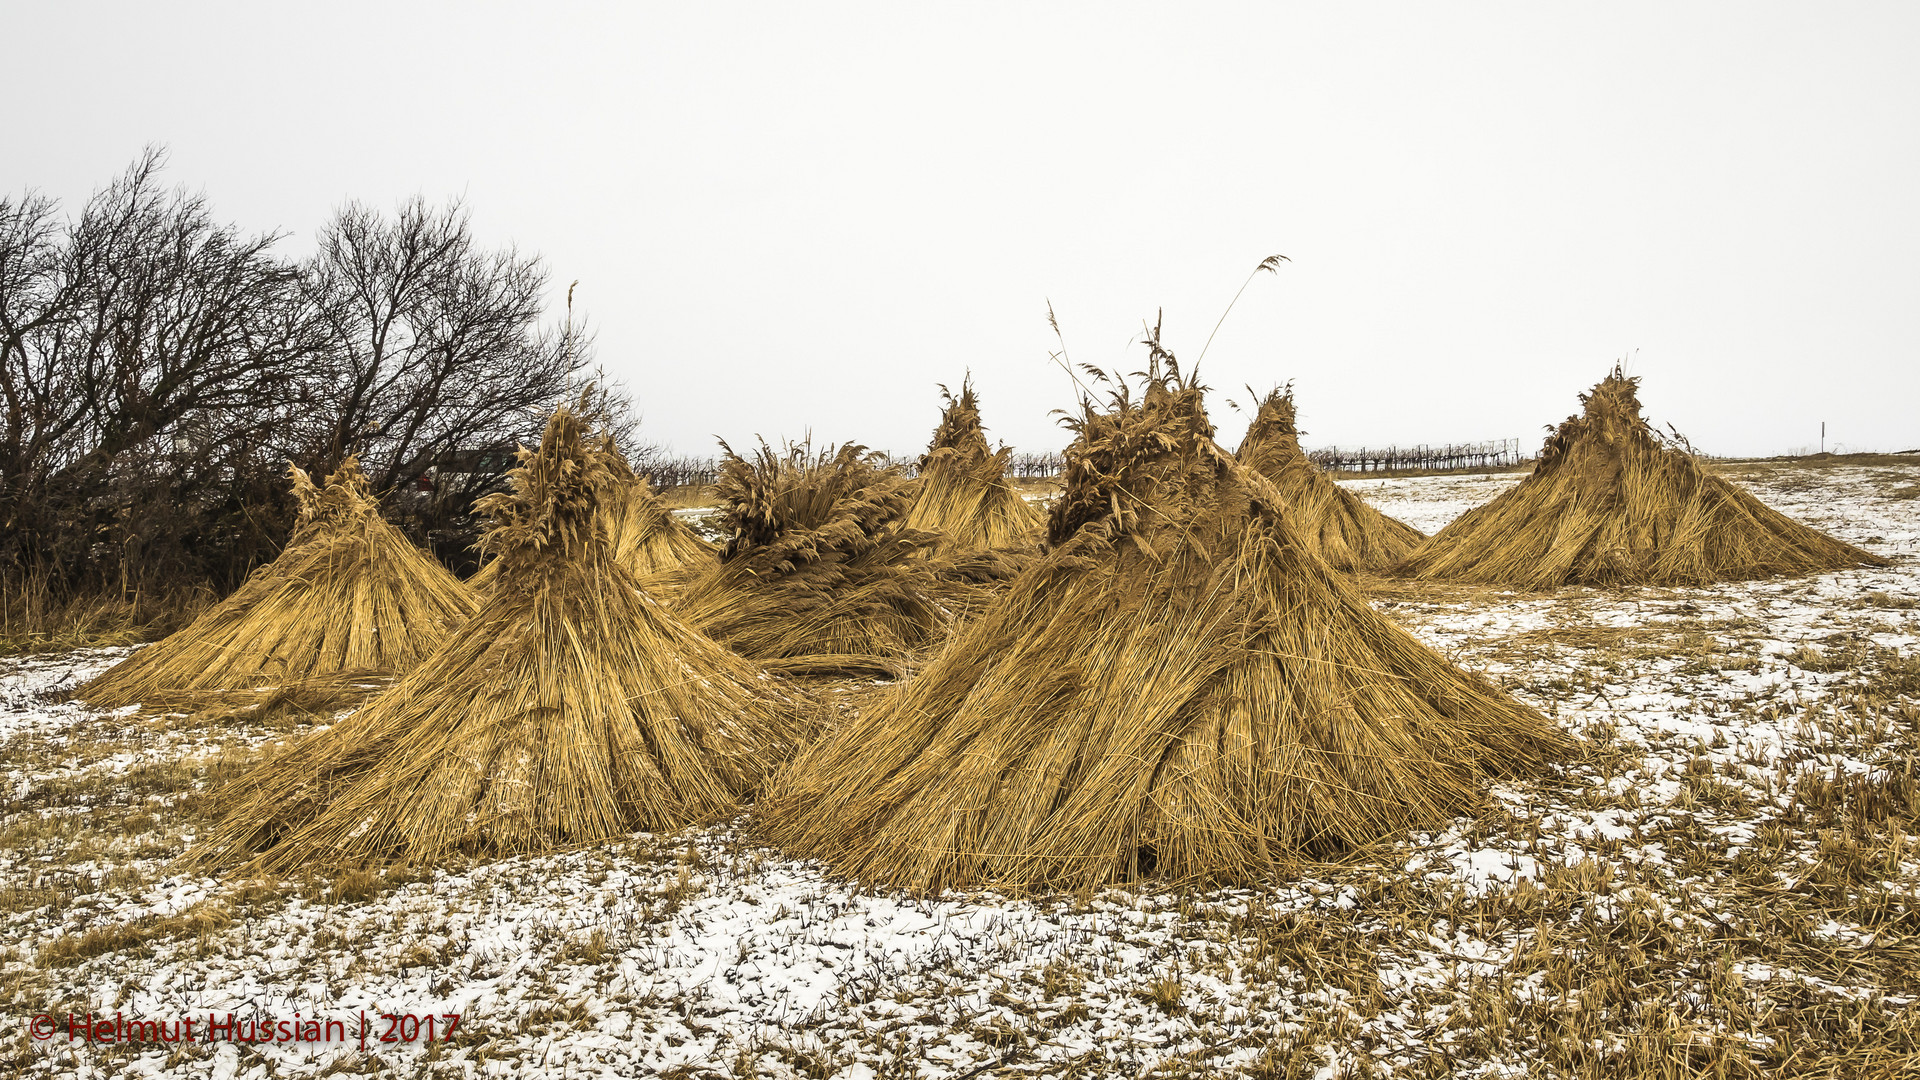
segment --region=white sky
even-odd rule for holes
[[[605,363],[637,392],[647,439],[706,455],[716,434],[735,442],[805,433],[908,453],[924,445],[938,413],[935,386],[972,368],[992,435],[1027,449],[1064,442],[1048,411],[1073,402],[1045,317],[1052,299],[1074,361],[1138,367],[1140,324],[1164,306],[1169,344],[1189,361],[1254,263],[1277,251],[1294,261],[1249,287],[1202,365],[1228,442],[1245,427],[1222,399],[1294,379],[1309,446],[1522,439],[1530,447],[1617,358],[1631,354],[1649,414],[1714,453],[1771,454],[1814,445],[1824,419],[1830,448],[1900,450],[1920,442],[1920,4],[999,5],[657,4],[53,4],[6,0],[0,189],[36,188],[76,203],[153,142],[170,147],[172,180],[207,191],[218,214],[252,228],[289,230],[288,253],[305,253],[317,226],[347,197],[388,208],[412,192],[467,198],[483,241],[542,252],[553,271],[555,315],[572,279]]]

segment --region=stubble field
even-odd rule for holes
[[[173,874],[167,867],[208,824],[208,790],[275,741],[325,717],[254,724],[93,712],[46,698],[110,664],[124,649],[0,661],[0,1072],[25,1076],[656,1075],[683,1077],[1286,1076],[1920,1076],[1920,520],[1920,465],[1724,467],[1787,514],[1894,560],[1890,568],[1703,588],[1533,594],[1369,582],[1381,610],[1586,738],[1590,753],[1547,777],[1495,787],[1478,814],[1253,888],[1196,892],[1142,885],[1077,896],[916,898],[866,892],[750,843],[744,825],[630,839],[624,845],[417,874],[251,883]],[[383,1021],[343,1042],[90,1042],[68,1035],[68,1013],[137,1021],[220,1016],[349,1020],[381,1013],[462,1017],[449,1040],[380,1043]],[[1378,507],[1428,532],[1519,480],[1511,474],[1352,481]],[[43,1014],[62,1026],[43,1040],[31,1028]]]

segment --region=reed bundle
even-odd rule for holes
[[[226,814],[199,858],[215,864],[249,859],[259,871],[281,873],[309,864],[342,867],[385,862],[430,863],[454,853],[499,856],[609,840],[637,830],[661,830],[731,815],[806,732],[805,713],[753,667],[711,641],[644,593],[632,572],[614,556],[599,502],[620,483],[611,443],[589,436],[579,413],[563,407],[548,424],[537,451],[523,450],[509,490],[481,502],[494,522],[483,543],[499,558],[499,580],[477,614],[425,663],[359,712],[272,757],[220,795]]]
[[[1702,467],[1682,441],[1665,439],[1642,418],[1637,377],[1627,377],[1617,368],[1581,399],[1584,411],[1569,417],[1548,437],[1533,472],[1516,487],[1448,524],[1393,571],[1404,576],[1537,588],[1576,584],[1610,587],[1637,585],[1690,585],[1885,564],[1882,559],[1805,526],[1770,508],[1744,489]]]
[[[1011,448],[992,449],[986,438],[975,394],[969,378],[957,397],[942,385],[943,411],[928,450],[919,460],[912,500],[902,520],[902,528],[938,534],[932,553],[961,558],[983,551],[1019,551],[1036,548],[1043,525],[1043,515],[1017,492],[1005,476]]]
[[[926,556],[937,536],[899,526],[912,497],[907,476],[876,453],[853,443],[819,449],[801,443],[777,452],[763,442],[751,456],[737,455],[728,445],[717,486],[728,536],[717,564],[693,580],[676,603],[686,620],[736,651],[775,670],[798,674],[903,674],[912,657],[945,636],[957,605],[975,590],[942,575],[948,566]]]
[[[472,592],[379,515],[378,503],[351,457],[320,486],[298,467],[289,467],[300,515],[288,544],[276,560],[252,573],[239,589],[184,628],[133,655],[76,690],[74,695],[95,706],[197,707],[205,704],[245,702],[270,687],[286,691],[312,708],[352,698],[365,687],[413,668],[473,613]]]
[[[1295,408],[1291,387],[1273,389],[1260,403],[1255,417],[1236,452],[1236,459],[1268,479],[1288,502],[1294,534],[1336,569],[1347,571],[1380,571],[1408,555],[1426,537],[1413,527],[1388,517],[1333,480],[1309,460],[1299,445]]]
[[[1122,383],[1104,410],[1083,400],[1062,492],[1049,517],[1049,550],[911,680],[891,688],[856,719],[812,746],[774,779],[759,816],[771,840],[871,884],[927,891],[970,886],[1087,888],[1152,872],[1180,879],[1251,880],[1285,868],[1292,860],[1366,843],[1414,825],[1447,819],[1475,803],[1488,776],[1533,771],[1571,744],[1551,723],[1477,677],[1458,670],[1379,614],[1295,532],[1281,493],[1214,443],[1198,386],[1157,356],[1137,401]]]
[[[650,593],[664,596],[715,561],[716,549],[671,511],[642,477],[638,476],[616,451],[609,466],[616,480],[601,502],[601,510],[614,558],[639,579]],[[491,589],[500,572],[498,559],[489,561],[468,583],[479,592]]]

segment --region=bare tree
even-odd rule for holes
[[[317,401],[324,427],[316,433],[321,466],[331,466],[347,453],[357,453],[375,486],[386,491],[412,484],[439,461],[532,437],[583,361],[564,334],[539,327],[547,275],[540,261],[509,248],[489,251],[476,246],[468,213],[455,201],[435,209],[416,196],[389,218],[356,202],[344,206],[322,232],[318,252],[306,269],[307,291],[327,338]]]
[[[70,217],[41,195],[0,199],[0,575],[25,576],[72,593],[102,586],[137,592],[157,581],[232,586],[284,539],[289,522],[284,476],[287,459],[324,471],[356,452],[399,521],[452,559],[472,540],[471,500],[501,482],[516,441],[529,441],[587,361],[589,334],[540,324],[546,274],[537,258],[477,246],[465,211],[456,202],[435,209],[416,197],[391,218],[351,203],[323,230],[318,254],[298,265],[276,257],[274,234],[252,234],[214,220],[202,196],[161,185],[164,154],[151,149]],[[597,397],[616,430],[631,431],[624,393],[612,388]],[[428,496],[416,482],[432,473],[438,490]]]
[[[19,199],[0,197],[0,394],[4,394],[4,415],[0,415],[0,523],[10,533],[24,526],[19,513],[37,476],[33,465],[49,457],[51,446],[82,420],[75,402],[82,391],[60,360],[57,346],[76,315],[76,295],[81,285],[63,244],[55,202],[30,193]]]
[[[0,439],[0,512],[12,527],[6,542],[14,559],[68,577],[125,545],[139,526],[135,503],[152,504],[156,479],[168,504],[192,499],[234,480],[235,453],[263,446],[297,357],[307,347],[297,271],[270,256],[273,235],[251,235],[213,221],[201,195],[161,188],[158,178],[164,155],[151,149],[118,180],[90,199],[76,219],[61,226],[49,201],[29,197],[0,208],[0,382],[8,408]]]

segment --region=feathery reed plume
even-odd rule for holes
[[[1419,531],[1374,509],[1355,494],[1336,483],[1309,460],[1300,447],[1291,385],[1270,391],[1260,402],[1254,419],[1236,451],[1236,459],[1268,479],[1288,502],[1290,522],[1297,538],[1338,570],[1380,571],[1407,555],[1425,538]]]
[[[715,560],[715,548],[671,512],[643,477],[637,475],[616,449],[608,464],[616,479],[599,504],[614,558],[629,570],[651,594],[665,597]],[[488,562],[468,582],[480,594],[491,589],[500,572],[497,559]]]
[[[1042,526],[1042,514],[1016,491],[1004,476],[1011,448],[992,449],[986,438],[970,376],[956,397],[943,384],[940,388],[944,407],[928,451],[919,460],[912,501],[902,519],[903,529],[936,533],[939,537],[932,549],[933,553],[959,558],[986,551],[1019,551],[1036,546]]]
[[[1602,586],[1680,585],[1808,573],[1866,565],[1885,565],[1885,560],[1790,520],[1733,483],[1704,469],[1683,442],[1665,440],[1641,417],[1637,377],[1625,377],[1619,366],[1582,398],[1583,412],[1569,417],[1547,439],[1533,472],[1520,484],[1443,528],[1393,570],[1404,576],[1539,588],[1571,584]]]
[[[1241,296],[1260,272],[1266,272],[1277,276],[1279,263],[1292,261],[1286,256],[1275,253],[1261,260],[1236,292],[1207,338],[1195,363],[1196,371],[1221,326]]]
[[[805,731],[804,715],[753,667],[698,633],[646,594],[612,552],[600,503],[621,482],[610,441],[589,436],[579,414],[563,406],[549,422],[537,451],[522,450],[509,490],[481,501],[493,524],[483,543],[497,553],[499,580],[477,614],[431,658],[358,713],[285,749],[218,795],[227,812],[196,861],[224,864],[251,859],[251,869],[278,874],[309,864],[342,867],[387,862],[430,863],[454,853],[493,857],[609,840],[639,829],[667,829],[735,814],[770,768],[791,752]]]
[[[1199,387],[1157,345],[1139,398],[1121,381],[1104,410],[1083,399],[1068,454],[1065,490],[1049,515],[1050,549],[913,679],[889,689],[856,720],[813,745],[775,778],[760,806],[761,826],[775,842],[870,884],[927,891],[969,886],[1087,888],[1152,872],[1179,879],[1248,880],[1271,874],[1302,854],[1323,854],[1455,815],[1476,802],[1487,776],[1532,771],[1572,742],[1541,716],[1445,661],[1387,620],[1294,534],[1282,495],[1215,444]]]
[[[805,442],[777,452],[763,442],[746,458],[722,441],[725,456],[717,486],[728,536],[717,564],[693,580],[676,603],[687,620],[739,653],[779,671],[800,674],[903,674],[913,655],[938,641],[947,631],[953,607],[977,591],[964,583],[942,580],[943,562],[922,557],[937,536],[899,527],[911,497],[908,477],[866,447],[851,443],[815,451]]]
[[[378,514],[378,503],[351,456],[319,486],[304,471],[290,465],[291,483],[300,508],[295,530],[278,559],[254,572],[233,594],[169,637],[138,652],[76,690],[74,696],[100,708],[140,703],[154,708],[264,703],[258,692],[274,687],[312,708],[348,701],[385,678],[411,669],[471,615],[475,601],[467,588]]]

